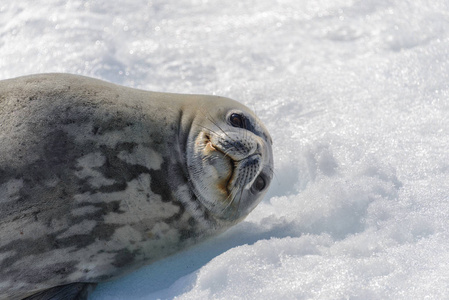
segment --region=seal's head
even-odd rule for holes
[[[266,192],[271,181],[273,172],[272,140],[266,129],[253,112],[243,105],[233,100],[220,97],[215,97],[201,102],[199,111],[194,118],[189,135],[187,149],[187,163],[191,182],[197,198],[216,219],[234,223],[242,219],[259,203]]]

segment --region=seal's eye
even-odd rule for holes
[[[259,175],[255,180],[252,187],[256,192],[260,192],[265,189],[266,185],[266,183],[265,179],[261,176]]]
[[[235,113],[231,114],[229,119],[232,126],[242,128],[246,127],[245,126],[245,124],[243,116],[240,114]]]

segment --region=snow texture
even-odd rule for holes
[[[120,299],[449,299],[449,2],[444,0],[335,0],[331,1],[277,0],[220,1],[216,0],[93,1],[71,0],[3,1],[0,5],[0,79],[35,73],[64,72],[86,75],[133,87],[166,92],[217,94],[237,99],[256,111],[274,138],[275,177],[268,195],[245,221],[218,237],[113,282],[102,284],[92,296],[92,300]]]

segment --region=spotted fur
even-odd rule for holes
[[[260,200],[264,193],[251,196],[249,186],[262,171],[271,180],[272,164],[271,141],[267,132],[256,118],[250,134],[224,130],[218,124],[225,126],[227,113],[236,106],[248,114],[247,109],[232,100],[218,97],[156,93],[122,87],[101,81],[73,75],[47,74],[0,81],[0,299],[21,299],[37,293],[52,293],[51,287],[64,286],[71,293],[79,287],[73,283],[95,283],[115,278],[139,267],[181,250],[211,235],[222,231],[243,218]],[[207,185],[217,179],[206,174],[210,170],[219,173],[230,172],[235,168],[232,194],[240,193],[237,207],[226,202],[234,195],[218,196],[213,193],[203,193],[196,188],[204,181]],[[195,168],[187,163],[197,163],[199,145],[194,142],[204,132],[213,137],[216,160],[225,162],[221,167]],[[217,114],[211,120],[198,113],[201,108]],[[240,161],[250,156],[243,165],[235,161],[237,155]]]

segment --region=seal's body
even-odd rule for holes
[[[0,299],[47,299],[54,295],[58,299],[82,299],[95,283],[114,278],[187,247],[207,237],[225,230],[245,217],[260,201],[271,181],[273,159],[269,134],[252,112],[238,102],[222,97],[157,93],[128,88],[81,76],[58,74],[45,74],[0,81]]]

